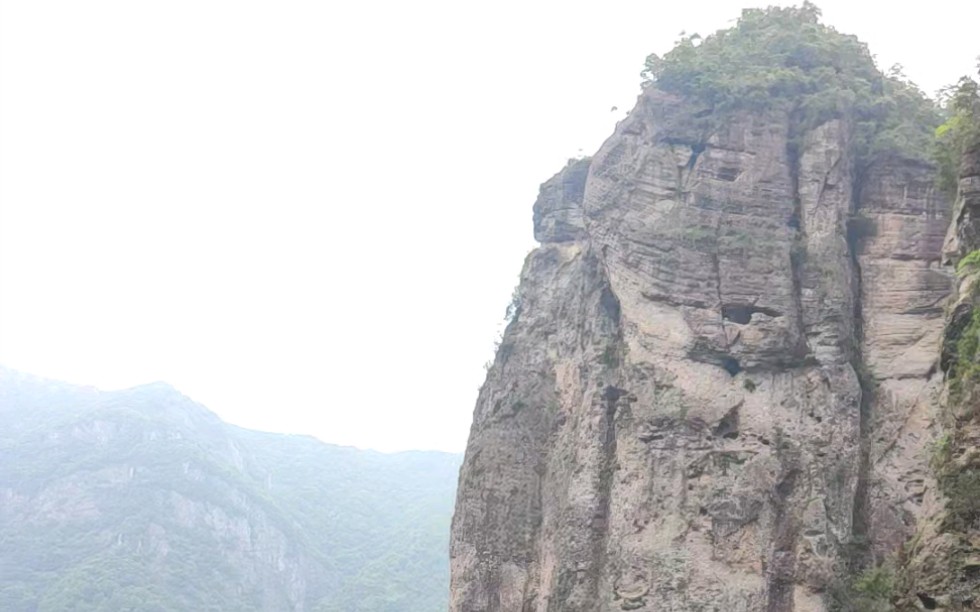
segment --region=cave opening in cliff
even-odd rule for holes
[[[753,305],[743,304],[727,304],[722,306],[722,315],[724,319],[740,324],[749,324],[753,315],[757,313],[772,317],[776,317],[781,316],[779,312],[772,309]]]

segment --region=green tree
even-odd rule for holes
[[[841,117],[852,124],[852,156],[859,171],[877,158],[888,155],[925,159],[930,149],[931,131],[939,122],[938,110],[896,65],[887,75],[879,71],[866,45],[854,36],[842,34],[820,22],[820,10],[808,1],[797,7],[774,7],[744,10],[735,26],[702,39],[698,34],[684,36],[665,56],[649,55],[642,74],[646,86],[654,86],[663,91],[682,95],[707,108],[700,114],[707,130],[722,124],[730,113],[745,109],[758,110],[782,109],[790,114],[793,143],[798,145],[805,132],[829,120]]]
[[[946,119],[936,130],[936,141],[934,149],[934,158],[939,168],[939,185],[950,194],[956,194],[960,166],[965,152],[980,141],[980,84],[973,78],[964,75],[957,84],[949,87],[941,92],[940,100]]]

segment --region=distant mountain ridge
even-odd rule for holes
[[[346,611],[435,612],[448,606],[448,535],[460,456],[441,452],[382,453],[329,445],[308,437],[257,432],[229,425],[164,382],[111,392],[49,381],[0,367],[0,552],[0,609],[6,612],[228,610],[336,612]]]

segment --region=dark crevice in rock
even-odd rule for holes
[[[628,395],[628,391],[616,387],[611,385],[607,385],[600,396],[605,403],[607,412],[615,413],[616,403],[621,398]]]
[[[595,486],[596,501],[588,534],[587,547],[590,570],[579,567],[576,571],[575,585],[570,590],[567,596],[559,597],[549,602],[549,609],[578,609],[582,601],[598,601],[601,585],[601,579],[608,564],[607,553],[609,537],[610,509],[613,483],[618,463],[616,422],[622,409],[628,410],[629,404],[636,401],[636,396],[616,384],[605,384],[599,393],[599,406],[602,412],[597,433],[600,450],[598,469],[598,481]],[[596,280],[601,288],[598,298],[597,314],[603,322],[598,329],[600,336],[594,339],[605,343],[605,349],[602,357],[606,375],[615,376],[624,359],[625,346],[623,342],[621,324],[621,303],[609,283],[609,277],[603,261],[595,257]]]
[[[635,401],[635,397],[626,390],[608,384],[603,390],[600,397],[603,403],[603,416],[601,422],[602,448],[602,457],[599,472],[598,498],[599,504],[592,521],[592,558],[598,563],[598,567],[603,567],[607,564],[608,533],[611,493],[617,462],[616,415],[621,404]],[[589,574],[591,601],[597,601],[599,596],[601,571],[594,571]]]
[[[716,296],[718,303],[718,307],[722,315],[719,320],[719,322],[725,342],[726,350],[728,347],[728,337],[725,328],[725,318],[723,314],[724,310],[721,283],[722,279],[719,253],[717,247],[711,251],[711,261],[715,280]],[[722,219],[720,216],[715,227],[715,245],[719,245],[721,231]],[[737,369],[733,372],[727,360],[733,358],[723,358],[722,366],[734,376],[741,368],[737,366],[737,360],[735,363]]]
[[[937,600],[927,594],[923,593],[918,593],[917,596],[925,610],[926,609],[929,610],[936,609],[938,604]]]
[[[688,161],[687,166],[687,171],[693,170],[700,154],[705,150],[706,146],[704,143],[698,143],[691,146],[691,155]]]
[[[861,217],[857,214],[848,219],[846,238],[852,273],[852,289],[854,297],[853,312],[853,332],[851,356],[851,365],[857,377],[860,388],[858,470],[852,510],[852,526],[845,562],[852,573],[868,567],[874,562],[869,538],[871,515],[870,484],[872,467],[871,460],[871,431],[873,400],[876,384],[864,361],[863,348],[864,331],[863,320],[863,303],[862,299],[863,281],[859,255],[864,238],[873,235],[874,225],[857,224],[862,231],[852,230],[852,221]],[[858,185],[853,193],[859,194],[862,188]],[[860,177],[856,177],[855,182],[860,184]],[[855,200],[855,208],[860,200]]]
[[[874,219],[860,215],[855,214],[850,216],[846,221],[846,239],[849,250],[855,256],[860,253],[866,238],[877,236],[877,225]]]
[[[716,178],[720,180],[728,182],[732,182],[736,181],[740,174],[740,170],[738,168],[726,167],[722,167],[718,169],[716,174]]]
[[[805,247],[806,241],[799,181],[800,165],[800,155],[799,148],[791,139],[787,144],[787,153],[793,203],[793,212],[788,225],[796,230],[792,240],[790,255],[792,289],[793,289],[793,306],[796,313],[801,339],[800,351],[805,354],[809,353],[805,338],[805,321],[802,298],[803,290],[803,270],[806,253]]]
[[[869,561],[868,536],[870,520],[869,480],[871,468],[870,456],[871,440],[869,439],[871,414],[871,399],[874,382],[869,376],[859,374],[859,379],[861,386],[861,396],[859,429],[860,435],[859,458],[857,484],[854,494],[851,543],[860,545],[851,546],[851,558],[849,562],[854,569],[865,567]]]
[[[795,230],[800,230],[800,217],[796,210],[790,216],[787,221],[787,226]]]
[[[921,316],[924,318],[933,318],[941,316],[945,313],[946,309],[945,304],[946,297],[944,296],[932,304],[917,306],[902,310],[897,314],[908,315],[916,315]],[[929,317],[928,315],[933,315],[933,317]]]
[[[737,375],[742,369],[739,361],[735,358],[731,356],[722,356],[720,359],[720,365],[733,377]]]
[[[772,492],[774,531],[770,557],[765,571],[766,577],[766,612],[785,612],[794,610],[794,594],[796,567],[796,545],[798,538],[799,524],[790,507],[790,500],[795,490],[800,472],[798,451],[779,437],[776,446],[777,457],[781,466],[781,475]]]
[[[741,402],[732,407],[712,430],[712,434],[717,437],[721,437],[727,439],[737,439],[739,434],[739,411],[741,407]]]
[[[621,306],[618,299],[607,284],[603,288],[600,297],[600,305],[603,311],[610,321],[614,323],[618,326],[620,321],[621,313]]]
[[[771,317],[780,317],[781,313],[773,309],[746,304],[722,304],[722,317],[727,320],[740,324],[747,324],[751,322],[751,316],[757,313]]]

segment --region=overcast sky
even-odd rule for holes
[[[325,441],[379,449],[463,449],[478,387],[524,256],[532,246],[531,209],[539,185],[573,156],[593,153],[636,98],[644,56],[667,51],[682,30],[706,34],[734,20],[746,1],[638,2],[385,0],[381,2],[204,0],[133,1],[0,0],[0,364],[36,374],[111,389],[164,379],[235,424],[276,431],[312,434]],[[884,68],[897,61],[929,93],[971,71],[979,51],[980,4],[971,0],[894,3],[822,1],[825,21],[868,42]]]

